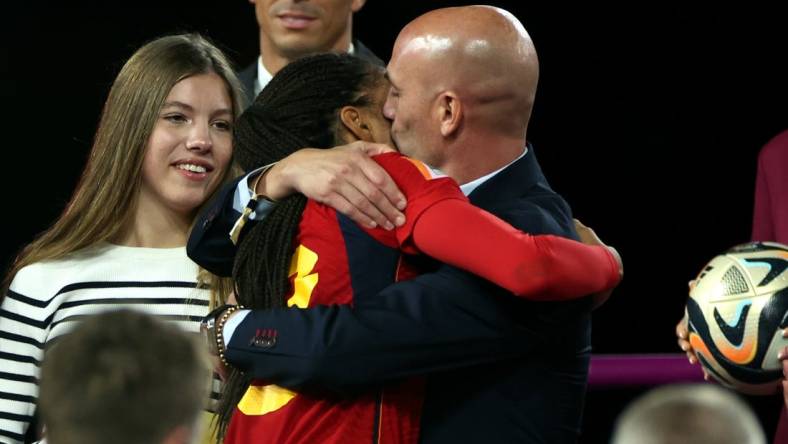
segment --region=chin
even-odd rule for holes
[[[296,58],[312,54],[321,51],[320,47],[311,36],[301,35],[286,35],[279,39],[278,46],[280,51],[289,58]]]
[[[170,208],[176,212],[182,214],[188,214],[196,212],[207,200],[207,196],[202,194],[198,196],[192,195],[181,196],[178,199],[171,202]]]
[[[406,146],[396,145],[396,149],[403,155],[420,160],[422,160],[417,157],[417,153],[412,150],[408,149],[408,147]]]
[[[400,144],[392,132],[389,142],[390,146],[399,152],[404,155],[407,155],[405,151],[401,148]]]

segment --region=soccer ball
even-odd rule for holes
[[[782,366],[777,357],[778,351],[788,344],[788,340],[782,338],[782,331],[788,324],[788,246],[769,242],[754,242],[737,246],[711,260],[702,270],[696,280],[687,304],[690,336],[690,342],[701,364],[709,375],[723,385],[747,394],[772,394],[779,390],[782,377]]]

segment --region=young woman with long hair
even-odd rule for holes
[[[189,331],[198,332],[200,319],[208,312],[211,299],[220,300],[227,294],[228,283],[202,273],[186,255],[185,244],[196,213],[221,183],[229,177],[232,161],[232,132],[235,119],[242,108],[240,86],[229,62],[219,49],[198,34],[184,34],[159,38],[138,49],[123,66],[109,92],[85,170],[68,204],[56,222],[21,251],[5,279],[0,318],[0,441],[17,443],[25,440],[36,410],[40,365],[45,349],[87,315],[124,308],[146,312],[174,322]]]

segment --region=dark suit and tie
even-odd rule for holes
[[[238,77],[242,84],[244,90],[246,103],[251,104],[259,91],[255,89],[258,77],[258,60],[256,60],[238,73]],[[380,66],[385,66],[384,62],[358,40],[353,40],[353,54],[358,57]],[[261,88],[266,85],[260,85]]]

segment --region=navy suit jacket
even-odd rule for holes
[[[243,87],[247,105],[251,104],[255,99],[254,90],[254,86],[258,76],[258,59],[256,58],[251,64],[238,73],[238,77]],[[385,66],[384,62],[373,53],[364,45],[360,41],[353,39],[354,54],[358,57],[378,65]]]
[[[410,376],[427,375],[427,384],[421,431],[421,443],[485,442],[512,442],[548,443],[575,442],[579,433],[590,352],[590,304],[587,299],[556,303],[537,303],[518,298],[482,279],[445,264],[433,272],[391,286],[353,306],[331,306],[251,312],[238,327],[227,350],[227,359],[234,365],[258,377],[286,387],[351,393]],[[469,196],[472,202],[531,234],[550,233],[576,238],[568,204],[548,186],[531,149],[524,157],[480,186]],[[228,211],[226,207],[210,209],[189,242],[188,255],[205,267],[218,261],[205,255],[231,256],[231,248],[202,248],[212,228]],[[260,330],[276,332],[276,341],[253,341]],[[226,236],[231,222],[220,224]]]

